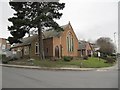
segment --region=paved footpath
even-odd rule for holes
[[[46,70],[64,70],[77,71],[83,71],[96,70],[96,68],[74,68],[66,67],[56,68],[58,67],[54,68],[45,67],[33,66],[29,66],[17,65],[3,64],[1,64],[1,66],[6,67],[11,67],[20,68],[33,69]]]
[[[88,71],[95,70],[100,71],[113,70],[118,70],[118,61],[114,66],[110,67],[100,68],[74,68],[68,67],[54,68],[44,67],[34,66],[30,66],[16,65],[4,64],[0,64],[0,66],[9,67],[21,68],[32,69],[46,70],[64,70],[77,71]]]

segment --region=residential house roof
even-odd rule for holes
[[[79,49],[85,49],[86,47],[86,43],[88,42],[84,41],[79,41]]]
[[[95,52],[96,51],[100,49],[100,47],[96,44],[91,44],[91,46]]]
[[[97,47],[96,44],[92,44],[92,43],[86,41],[80,40],[79,43],[79,50],[84,49],[86,49],[86,45],[89,44],[92,50]]]

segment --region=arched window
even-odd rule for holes
[[[69,53],[70,52],[74,51],[74,42],[73,35],[69,32],[67,36],[67,41],[66,39],[67,43],[66,41],[67,45],[67,49]]]
[[[55,57],[59,58],[59,47],[57,45],[55,48]]]

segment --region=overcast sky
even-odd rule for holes
[[[120,0],[60,0],[60,2],[64,2],[66,4],[64,9],[61,11],[63,14],[63,15],[60,20],[57,20],[57,22],[61,25],[67,24],[70,21],[73,28],[79,40],[88,40],[93,41],[99,38],[100,37],[110,37],[114,42],[114,32],[117,32],[116,36],[115,38],[117,42],[118,33],[118,1]],[[13,12],[14,12],[10,7],[7,1],[6,3],[5,0],[1,0],[0,7],[0,37],[6,38],[10,35],[8,29],[7,31],[7,26],[11,24],[8,22],[8,18],[13,16]]]

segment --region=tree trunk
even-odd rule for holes
[[[43,45],[44,47],[43,43],[42,32],[41,26],[39,21],[38,30],[38,37],[39,49],[39,54],[40,60],[46,59],[45,58],[44,53],[44,49]]]
[[[46,59],[45,58],[44,53],[43,40],[42,35],[42,31],[41,22],[39,20],[38,27],[38,37],[39,49],[39,54],[40,60]],[[39,12],[39,3],[38,1],[37,7],[37,11]],[[38,12],[38,16],[40,16],[40,13],[39,14]]]
[[[29,49],[29,60],[31,58],[30,53],[31,55],[30,51],[31,53],[31,44],[30,42]],[[29,36],[28,37],[30,38],[30,31],[29,34],[28,32]]]
[[[32,53],[30,53],[31,49],[31,43],[29,46],[29,60],[31,58],[30,54]]]

